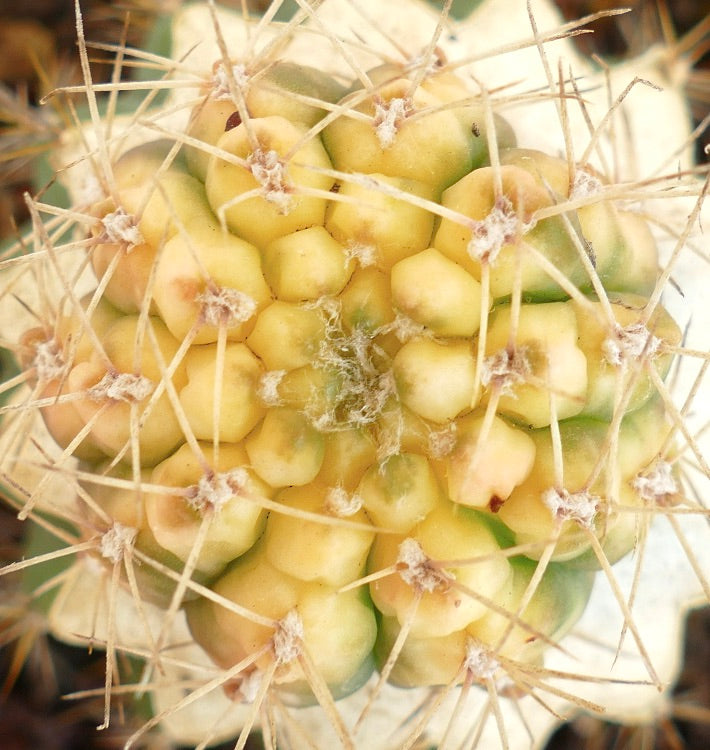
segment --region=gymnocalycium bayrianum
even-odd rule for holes
[[[277,0],[259,17],[202,4],[181,7],[174,18],[172,57],[115,45],[115,74],[108,84],[95,84],[77,7],[78,49],[86,84],[53,92],[72,104],[76,118],[53,158],[73,203],[61,208],[28,196],[32,229],[2,260],[3,345],[13,353],[21,373],[5,383],[1,452],[3,484],[18,513],[58,541],[1,572],[48,575],[29,594],[44,606],[51,633],[70,642],[106,649],[105,727],[115,694],[151,697],[153,714],[125,745],[136,748],[154,727],[199,749],[232,736],[238,749],[258,730],[266,748],[520,748],[538,744],[559,717],[581,709],[641,721],[661,711],[678,664],[682,609],[709,597],[710,539],[707,523],[708,249],[701,230],[707,170],[692,163],[694,139],[681,90],[683,61],[662,47],[614,69],[580,58],[570,40],[590,19],[564,24],[547,2],[426,3],[415,0],[298,0],[291,10]],[[127,682],[120,669],[124,655],[143,664],[140,677]],[[137,66],[152,73],[137,80],[123,74]]]

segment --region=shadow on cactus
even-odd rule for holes
[[[151,696],[153,715],[125,744],[134,748],[154,726],[199,749],[233,736],[238,749],[258,729],[266,747],[416,748],[524,747],[540,742],[560,715],[579,708],[619,715],[657,708],[677,666],[681,608],[709,594],[705,427],[707,324],[702,279],[708,272],[701,234],[705,169],[692,165],[693,137],[651,74],[596,72],[568,43],[585,21],[562,24],[544,3],[512,10],[504,31],[492,1],[460,20],[413,0],[382,3],[301,2],[289,20],[274,21],[280,2],[255,19],[201,4],[180,10],[173,28],[173,59],[116,45],[113,82],[92,84],[89,44],[76,17],[85,84],[53,95],[86,103],[89,119],[67,134],[56,156],[58,175],[74,198],[69,209],[28,199],[33,231],[3,262],[2,314],[20,373],[6,380],[2,438],[3,478],[19,514],[53,533],[62,544],[4,568],[15,573],[72,559],[71,566],[43,574],[50,632],[72,642],[105,647],[104,725],[114,696]],[[140,679],[120,674],[120,654],[143,662]],[[153,70],[149,82],[123,80],[132,65]],[[138,102],[129,115],[118,115],[124,95]]]

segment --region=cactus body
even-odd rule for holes
[[[562,133],[561,148],[531,145],[521,112],[529,95],[500,93],[444,54],[445,38],[433,9],[411,2],[412,27],[430,43],[398,56],[373,54],[344,36],[332,73],[311,62],[337,33],[316,34],[334,4],[325,3],[323,13],[284,29],[220,15],[205,33],[244,41],[215,54],[206,72],[181,62],[172,74],[177,92],[139,146],[96,128],[99,192],[77,208],[79,237],[68,241],[58,220],[36,229],[40,262],[28,258],[13,287],[48,264],[60,288],[17,345],[27,386],[4,433],[8,454],[24,457],[7,472],[22,496],[23,515],[39,512],[57,481],[77,502],[65,509],[98,591],[108,584],[107,650],[134,650],[145,658],[151,679],[180,675],[205,686],[172,698],[170,684],[155,691],[156,719],[193,743],[248,733],[258,724],[268,745],[300,747],[282,710],[322,742],[338,741],[343,747],[410,747],[419,740],[466,748],[478,731],[494,733],[504,747],[519,734],[504,721],[502,703],[542,692],[565,702],[577,693],[557,686],[546,666],[585,611],[595,578],[607,581],[651,686],[660,681],[631,612],[635,593],[621,592],[611,565],[644,552],[656,506],[702,512],[680,487],[680,456],[702,458],[669,394],[669,374],[683,351],[681,326],[660,296],[676,258],[662,258],[648,225],[602,157],[575,159],[577,131]],[[39,415],[31,429],[42,435],[42,463],[23,454],[22,426]],[[53,613],[59,630],[69,630],[62,609],[87,581],[69,580]],[[417,692],[410,688],[434,689],[421,722],[406,719]],[[467,726],[462,702],[484,696],[480,724]],[[570,86],[570,101],[550,95],[550,108],[582,108]],[[691,557],[702,588],[707,560]],[[388,717],[377,716],[381,702],[399,704]],[[688,177],[685,194],[700,195],[699,183]],[[173,645],[185,641],[185,655],[170,656]],[[460,29],[461,40],[476,26],[475,18]],[[107,695],[116,679],[107,661]],[[50,472],[36,477],[37,464],[50,463]],[[281,37],[288,51],[263,41]]]

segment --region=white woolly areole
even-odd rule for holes
[[[345,250],[347,260],[355,260],[362,268],[366,268],[375,264],[377,259],[377,250],[374,245],[352,241],[350,241]]]
[[[656,354],[661,344],[661,340],[651,334],[645,325],[638,323],[625,327],[615,326],[613,333],[605,339],[602,345],[602,351],[605,358],[611,365],[620,366],[624,361],[633,360],[638,360],[642,355],[646,358],[651,358]]]
[[[454,448],[456,443],[457,427],[453,422],[441,430],[431,432],[428,437],[428,443],[429,453],[435,458],[440,459],[450,454]]]
[[[358,512],[363,506],[363,500],[361,496],[355,493],[348,493],[342,486],[329,488],[326,495],[325,504],[325,508],[326,512],[339,517],[346,517],[351,516]]]
[[[571,200],[580,199],[597,195],[602,191],[602,182],[595,176],[586,170],[580,169],[575,172],[572,185],[569,196]]]
[[[358,405],[348,410],[347,419],[352,424],[361,426],[375,422],[382,414],[391,396],[396,393],[396,385],[393,373],[389,370],[380,374],[373,379],[366,391],[365,397],[361,399]]]
[[[312,306],[324,315],[326,327],[325,336],[320,343],[318,352],[313,362],[314,367],[337,373],[339,380],[339,387],[332,404],[326,411],[322,412],[320,400],[316,399],[315,410],[307,405],[306,412],[315,428],[321,431],[330,431],[370,424],[377,421],[391,396],[397,391],[392,371],[381,372],[378,363],[384,355],[382,350],[373,342],[373,335],[357,327],[351,331],[342,330],[341,309],[338,299],[321,298]]]
[[[446,56],[441,48],[437,47],[432,56],[428,48],[418,55],[410,57],[405,67],[406,72],[413,72],[422,69],[424,70],[425,79],[436,74],[441,72],[443,67],[446,63]]]
[[[636,476],[632,483],[633,488],[644,501],[661,504],[678,492],[678,485],[673,474],[672,466],[668,461],[659,460],[648,470]]]
[[[263,677],[262,673],[257,670],[253,670],[242,677],[239,683],[238,693],[243,703],[252,704],[257,698]]]
[[[281,160],[279,154],[274,150],[265,151],[261,149],[257,149],[249,155],[246,161],[251,173],[261,186],[264,198],[275,205],[281,214],[287,214],[291,207],[292,201],[290,194],[291,186],[287,178],[287,172],[285,164]]]
[[[61,349],[55,340],[35,342],[35,356],[33,362],[33,366],[36,372],[38,380],[43,381],[49,381],[59,377],[63,374],[66,366]]]
[[[382,327],[381,332],[385,332],[393,331],[399,342],[405,343],[413,338],[430,335],[426,328],[409,317],[399,312],[396,312],[394,321],[386,326]]]
[[[283,619],[278,622],[272,641],[273,649],[277,665],[287,664],[295,660],[299,655],[301,651],[304,632],[302,620],[295,610],[290,610]]]
[[[489,214],[484,219],[474,222],[472,229],[472,235],[467,247],[467,252],[472,259],[483,263],[494,264],[501,249],[506,245],[511,244],[520,236],[528,231],[534,226],[534,222],[523,223],[515,211],[512,202],[505,196],[498,196]]]
[[[249,320],[257,312],[257,302],[250,296],[239,290],[226,287],[218,287],[213,289],[207,289],[197,297],[197,301],[202,307],[201,312],[202,318],[206,324],[214,326],[224,325],[232,326]]]
[[[122,243],[127,245],[129,249],[141,244],[145,241],[138,227],[135,217],[125,212],[124,208],[119,208],[115,211],[107,214],[102,218],[101,223],[107,238],[112,243]]]
[[[411,109],[411,101],[404,98],[394,98],[384,102],[375,102],[373,123],[376,135],[381,148],[384,149],[390,148],[394,141],[398,131]]]
[[[562,521],[571,520],[586,528],[591,528],[599,508],[600,498],[585,491],[571,493],[564,489],[549,488],[541,494],[543,502],[550,510],[555,518]]]
[[[492,678],[500,667],[499,662],[485,646],[470,637],[466,644],[466,654],[464,662],[464,667],[472,678],[477,682],[484,682]]]
[[[278,387],[286,373],[286,370],[272,370],[263,373],[259,380],[257,390],[257,394],[262,401],[268,406],[277,406],[281,404],[282,400],[278,392]]]
[[[102,201],[105,197],[101,182],[95,172],[88,170],[77,179],[72,189],[72,193],[75,197],[76,203],[80,205],[93,205]]]
[[[505,348],[488,357],[483,360],[481,371],[481,381],[484,387],[491,385],[495,386],[501,394],[515,397],[515,387],[525,382],[533,372],[528,358],[526,347],[518,347],[512,350]]]
[[[101,556],[107,559],[114,564],[120,562],[123,558],[126,548],[131,547],[138,533],[137,529],[124,525],[119,522],[114,522],[113,526],[101,536],[99,549]]]
[[[384,424],[376,424],[375,427],[377,437],[376,444],[376,453],[377,459],[380,464],[380,471],[384,472],[385,463],[388,458],[401,452],[402,446],[402,440],[405,426],[402,414],[400,412],[395,414],[393,419],[389,420]]]
[[[407,538],[398,547],[397,569],[402,579],[410,586],[417,591],[432,592],[437,589],[447,590],[454,579],[452,575],[434,566],[431,560],[424,552],[419,542],[412,538]]]
[[[217,514],[231,499],[242,491],[248,481],[248,472],[242,467],[236,467],[226,472],[204,474],[196,484],[188,488],[185,495],[187,503],[194,509],[203,515],[207,510]]]
[[[230,77],[223,63],[220,63],[215,69],[212,80],[212,95],[215,100],[228,100],[232,99],[230,88]],[[249,82],[249,77],[244,64],[236,64],[231,67],[231,75],[238,88],[243,89],[247,87]]]
[[[153,392],[154,384],[146,376],[111,371],[106,373],[100,381],[89,389],[87,394],[90,399],[100,401],[107,399],[115,401],[132,402],[139,402],[145,399]]]

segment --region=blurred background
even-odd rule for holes
[[[94,729],[102,720],[103,700],[63,701],[65,694],[103,685],[104,655],[60,644],[44,633],[41,621],[25,609],[23,595],[14,576],[0,577],[0,750],[108,750],[121,748],[135,726],[118,701],[110,730],[98,732]],[[23,195],[45,185],[52,191],[45,159],[60,131],[62,121],[38,103],[53,88],[82,82],[76,49],[74,4],[69,0],[0,0],[0,246],[13,240],[26,219]],[[676,685],[668,713],[649,726],[622,726],[607,724],[595,717],[581,717],[562,726],[550,740],[546,750],[708,750],[710,746],[710,607],[691,611],[687,619],[685,667]],[[710,117],[710,2],[706,0],[626,0],[633,13],[602,19],[590,25],[594,33],[575,37],[583,52],[615,61],[639,54],[660,40],[692,67],[685,86],[695,121],[702,130],[698,142],[698,161],[709,160],[703,149],[710,143],[710,127],[700,125]],[[152,49],[167,49],[166,26],[178,0],[81,0],[86,39],[98,42],[124,41],[128,46],[150,43]],[[21,558],[24,527],[0,501],[0,564]],[[617,7],[615,0],[556,0],[562,13],[570,19]],[[108,53],[92,52],[92,74],[95,81],[107,80],[111,73]],[[178,750],[158,735],[145,738],[144,750]],[[240,8],[247,0],[223,0],[223,4]],[[257,10],[269,2],[249,0],[248,5]],[[256,737],[249,750],[260,748]]]

